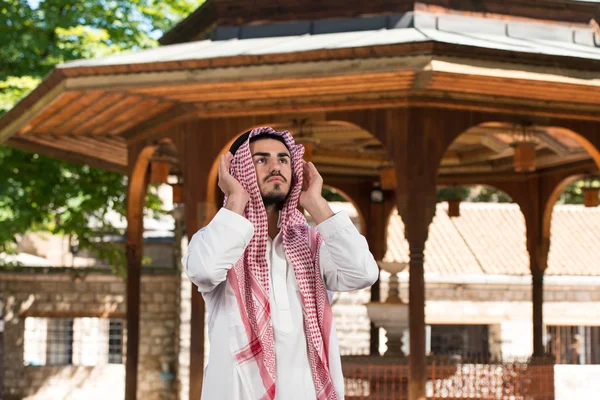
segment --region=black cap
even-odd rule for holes
[[[235,153],[242,144],[247,141],[251,132],[252,131],[247,131],[235,140],[233,144],[231,146],[229,150],[233,156]]]

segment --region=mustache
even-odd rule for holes
[[[264,182],[266,182],[270,179],[274,177],[280,177],[283,181],[287,183],[287,179],[282,175],[278,172],[274,172],[270,174],[264,179]]]

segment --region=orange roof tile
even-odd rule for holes
[[[448,217],[446,203],[440,203],[437,207],[425,251],[425,272],[441,275],[474,274],[529,275],[529,259],[526,247],[524,218],[517,204],[483,203],[461,203],[461,216],[457,218]],[[547,275],[600,275],[600,259],[597,254],[600,247],[600,235],[597,231],[600,226],[600,208],[589,209],[582,206],[558,205],[554,209],[551,232],[551,245]],[[408,261],[408,244],[404,236],[404,226],[396,211],[394,211],[388,229],[388,251],[383,261]]]

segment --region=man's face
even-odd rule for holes
[[[250,143],[250,150],[255,168],[258,184],[265,206],[279,204],[285,200],[291,188],[292,173],[290,153],[284,144],[277,140],[273,139],[263,139]]]

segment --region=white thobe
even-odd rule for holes
[[[192,237],[182,261],[189,278],[197,285],[204,298],[208,313],[208,332],[210,343],[209,361],[204,373],[202,393],[202,400],[255,400],[261,395],[243,380],[243,374],[238,373],[230,346],[231,329],[243,328],[237,301],[231,285],[226,282],[228,270],[241,258],[255,231],[252,223],[238,214],[222,208],[211,222]],[[284,253],[282,238],[279,233],[273,240],[269,239],[266,258],[269,267],[271,287],[270,294],[271,316],[274,332],[276,359],[276,400],[314,400],[316,395],[308,358],[300,295],[291,263]],[[370,286],[378,279],[378,267],[368,248],[367,242],[343,211],[316,226],[323,239],[319,252],[321,274],[328,291],[352,291]],[[335,326],[332,326],[329,353],[331,377],[339,399],[343,399],[344,385],[338,344]]]

